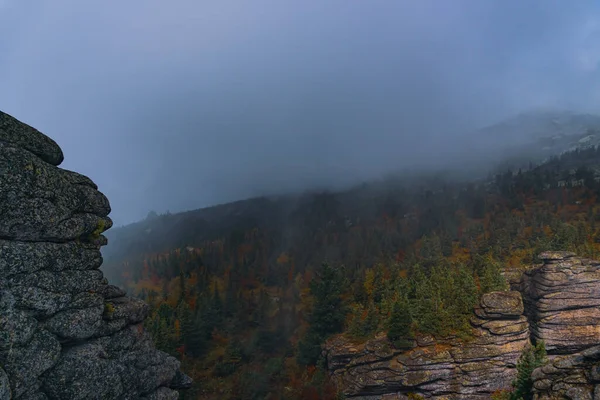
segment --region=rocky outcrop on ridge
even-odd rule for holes
[[[587,348],[600,344],[600,262],[577,257],[573,253],[565,252],[546,252],[538,255],[545,263],[523,274],[520,290],[523,294],[526,309],[534,339],[544,340],[548,354],[572,354]]]
[[[395,349],[385,336],[381,335],[363,344],[355,345],[343,336],[337,336],[326,342],[325,351],[329,367],[334,379],[347,397],[360,400],[377,399],[407,398],[407,393],[416,393],[428,399],[489,399],[493,391],[509,388],[516,373],[516,363],[523,349],[529,342],[529,331],[527,321],[523,314],[523,303],[519,292],[493,292],[484,295],[472,319],[474,339],[466,342],[456,338],[437,339],[430,336],[419,336],[411,350],[404,352]]]
[[[111,227],[109,202],[90,179],[77,173],[58,168],[64,154],[54,141],[33,128],[0,111],[0,399],[44,400],[49,399],[178,399],[177,389],[189,387],[192,380],[179,371],[179,361],[155,348],[141,324],[148,314],[147,304],[128,297],[119,288],[109,285],[99,268],[102,263],[100,248],[107,243],[102,232]]]
[[[576,256],[568,252],[545,252],[538,256],[544,262],[525,272],[515,287],[519,291],[490,293],[483,295],[471,321],[474,329],[474,340],[465,342],[456,338],[436,339],[432,337],[419,337],[411,350],[404,352],[395,349],[383,335],[358,346],[342,336],[333,337],[325,346],[330,370],[339,387],[349,398],[364,399],[405,399],[408,393],[415,393],[429,399],[488,399],[495,390],[509,388],[515,375],[515,367],[524,347],[535,341],[544,340],[548,354],[548,362],[533,372],[535,400],[571,399],[575,400],[600,399],[600,262]]]
[[[551,360],[546,365],[535,370],[533,376],[536,399],[542,400],[559,399],[600,399],[600,262],[579,257],[567,252],[546,252],[539,256],[545,263],[527,272],[522,277],[521,287],[525,300],[527,313],[534,338],[544,340]]]
[[[532,375],[534,383],[535,397],[536,400],[549,400],[560,399],[585,400],[600,399],[600,346],[595,346],[571,355],[566,355],[554,357],[545,365],[535,370]]]

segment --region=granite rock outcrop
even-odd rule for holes
[[[396,350],[383,334],[363,344],[354,344],[344,336],[337,336],[326,342],[325,351],[330,371],[339,388],[350,398],[365,400],[404,398],[411,392],[428,399],[488,399],[495,390],[510,388],[522,350],[533,342],[544,341],[548,354],[548,363],[532,372],[535,400],[569,399],[573,400],[600,399],[600,261],[583,258],[569,252],[544,252],[538,256],[543,262],[524,272],[511,291],[484,294],[472,317],[473,339],[466,341],[455,338],[434,338],[430,336],[421,336],[417,338],[412,349],[405,351]]]
[[[539,255],[544,264],[524,272],[519,290],[522,292],[533,337],[537,340],[544,340],[548,354],[572,354],[587,348],[600,344],[600,262],[578,257],[574,253],[564,252],[546,252]]]
[[[568,252],[544,252],[539,257],[544,263],[526,272],[522,278],[520,289],[523,293],[532,334],[534,340],[544,340],[549,356],[549,363],[535,370],[533,374],[535,398],[539,400],[562,399],[582,400],[587,399],[600,399],[600,262],[580,257]]]
[[[0,111],[0,399],[44,400],[49,399],[178,399],[177,389],[189,387],[192,380],[179,371],[179,361],[156,349],[141,324],[148,314],[148,306],[141,301],[127,297],[123,291],[107,282],[99,268],[102,263],[100,248],[107,243],[102,232],[111,227],[109,202],[88,177],[57,167],[63,160],[62,150],[54,141],[33,128]]]
[[[488,399],[494,391],[509,388],[516,373],[516,363],[523,349],[529,342],[529,332],[527,320],[523,315],[523,303],[519,292],[493,292],[484,295],[472,318],[473,339],[466,342],[456,337],[440,339],[429,336],[419,336],[415,341],[413,348],[407,351],[396,350],[384,334],[357,346],[341,335],[333,338],[325,344],[325,352],[330,370],[337,385],[348,398],[365,400],[369,399],[403,399],[410,393],[418,394],[428,399]]]

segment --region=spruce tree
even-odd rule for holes
[[[532,373],[536,367],[537,368],[543,365],[546,361],[546,353],[545,346],[543,341],[539,341],[535,346],[529,346],[525,348],[517,363],[517,376],[512,384],[515,390],[510,396],[510,400],[533,400],[533,386]]]
[[[205,354],[205,353],[208,348],[207,328],[198,314],[194,318],[190,317],[183,321],[182,326],[182,335],[186,353],[190,354],[194,357],[199,357]]]
[[[411,331],[412,319],[408,303],[404,300],[397,300],[394,304],[388,325],[388,329],[387,336],[394,346],[401,349],[402,348],[410,347],[413,343],[409,340],[413,337]]]
[[[343,289],[344,278],[338,269],[332,267],[326,263],[323,263],[320,269],[316,274],[317,278],[311,282],[310,287],[311,294],[314,296],[314,305],[308,319],[309,324],[309,328],[305,336],[298,344],[298,356],[297,360],[299,364],[308,365],[315,365],[319,358],[321,351],[321,344],[326,340],[329,335],[340,332],[343,328],[345,317],[345,309],[341,296]]]

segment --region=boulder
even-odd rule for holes
[[[36,400],[73,399],[177,399],[177,390],[191,386],[191,379],[181,372],[176,359],[156,349],[141,324],[148,314],[148,306],[142,301],[128,297],[123,290],[108,284],[99,268],[102,263],[100,248],[107,243],[101,232],[111,227],[109,202],[88,177],[56,167],[63,160],[62,152],[56,143],[36,130],[0,112],[0,394],[0,399]]]
[[[64,158],[62,151],[55,141],[51,139],[34,128],[1,111],[0,112],[0,141],[6,142],[27,150],[34,154],[47,163],[57,166],[61,164]]]

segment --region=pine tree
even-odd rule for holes
[[[401,348],[410,347],[413,343],[409,340],[413,337],[411,331],[412,319],[408,303],[404,300],[395,301],[388,325],[388,329],[387,336],[397,348]]]
[[[299,364],[308,365],[314,365],[318,360],[321,353],[321,345],[327,338],[331,334],[340,332],[342,330],[345,318],[345,308],[341,296],[343,289],[344,280],[342,275],[339,270],[324,263],[316,274],[317,278],[311,282],[310,287],[311,294],[314,296],[314,305],[309,317],[309,328],[305,336],[298,344],[298,356],[297,360]]]
[[[186,353],[190,354],[194,357],[199,357],[205,354],[205,353],[208,348],[208,335],[207,328],[202,319],[198,316],[188,318],[182,322],[182,335]]]
[[[535,346],[527,346],[523,351],[517,363],[517,376],[512,385],[515,390],[510,396],[510,400],[533,400],[533,381],[531,376],[534,369],[543,365],[546,361],[546,353],[545,346],[543,341],[539,341]]]

